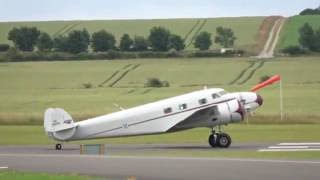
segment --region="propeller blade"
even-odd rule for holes
[[[273,76],[267,80],[255,86],[250,90],[253,92],[259,91],[258,90],[263,88],[276,82],[281,80],[281,79],[280,75],[277,75]]]

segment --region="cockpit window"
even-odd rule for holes
[[[212,98],[215,99],[220,97],[220,95],[216,93],[214,93],[213,95],[212,93]]]
[[[222,96],[228,93],[225,91],[221,91],[219,92],[220,96]]]

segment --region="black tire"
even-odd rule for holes
[[[62,145],[60,144],[56,144],[55,148],[57,149],[55,150],[61,150],[62,149]]]
[[[228,134],[224,133],[222,133],[218,135],[217,140],[217,146],[221,147],[222,148],[228,148],[231,144],[231,138]]]
[[[216,145],[216,139],[215,135],[211,134],[209,137],[208,141],[211,147],[214,147],[212,148],[216,147],[217,143]]]

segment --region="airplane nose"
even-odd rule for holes
[[[263,103],[263,98],[258,94],[257,93],[257,98],[255,102],[258,104],[259,104],[260,107]]]

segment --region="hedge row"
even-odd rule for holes
[[[228,57],[241,56],[245,53],[242,51],[237,51],[230,53],[225,53],[223,54],[219,52],[215,51],[182,51],[154,52],[150,51],[138,52],[127,52],[117,51],[111,50],[107,52],[102,52],[94,53],[94,52],[74,54],[62,52],[39,52],[41,51],[33,52],[22,52],[15,50],[10,50],[6,53],[0,53],[0,61],[5,62],[33,61],[43,61],[66,60],[102,60],[123,59],[127,59],[150,58],[181,58],[204,57]]]

